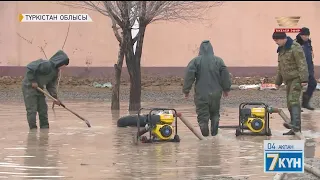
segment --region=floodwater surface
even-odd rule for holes
[[[74,179],[78,180],[99,179],[174,179],[178,180],[193,179],[249,179],[258,180],[271,179],[275,174],[266,174],[263,170],[263,141],[269,137],[261,136],[247,136],[235,137],[235,129],[220,129],[218,136],[209,138],[202,142],[179,120],[178,125],[178,133],[181,139],[181,143],[159,143],[134,145],[132,136],[136,131],[135,127],[123,128],[117,128],[116,123],[118,118],[129,113],[124,110],[116,113],[110,111],[110,103],[92,102],[66,102],[67,107],[78,113],[90,121],[92,127],[88,128],[84,122],[72,114],[60,107],[55,107],[55,113],[49,107],[50,130],[40,130],[29,132],[24,105],[21,103],[5,102],[0,104],[0,179]],[[308,146],[305,150],[306,157],[320,157],[320,152],[318,147],[320,136],[319,130],[320,126],[316,124],[320,116],[320,112],[309,112],[302,112],[303,124],[303,133],[308,140]],[[283,136],[282,133],[287,131],[282,127],[282,121],[277,114],[271,114],[270,125],[273,136],[268,139],[295,139],[291,136]],[[236,125],[238,121],[238,109],[221,109],[221,125]],[[195,107],[176,105],[175,108],[180,112],[199,130],[196,120]],[[156,107],[156,105],[143,103],[143,107]],[[120,107],[127,110],[127,102]]]

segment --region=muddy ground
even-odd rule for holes
[[[142,79],[142,87],[158,86],[179,85],[180,87],[183,83],[183,78],[174,76],[168,77],[143,76]],[[79,86],[91,86],[94,82],[103,83],[110,82],[114,83],[114,77],[111,77],[103,79],[83,79],[72,77],[62,77],[60,81],[61,86],[62,85]],[[261,79],[266,79],[265,82],[268,83],[268,82],[273,83],[276,77],[234,77],[231,75],[232,80],[232,84],[240,85],[243,84],[256,84],[261,82]],[[0,84],[11,85],[20,85],[23,78],[24,77],[14,77],[2,76],[4,77],[0,77]],[[128,79],[122,78],[121,80],[121,84],[124,85],[128,85],[129,83]]]
[[[184,99],[181,89],[182,89],[183,79],[179,77],[158,78],[150,77],[144,77],[142,80],[142,102],[154,102],[174,104],[193,104],[193,98],[192,93],[189,99]],[[65,77],[61,79],[59,89],[59,98],[62,100],[93,100],[109,102],[111,101],[112,92],[112,88],[93,88],[93,82],[104,83],[109,82],[113,83],[111,79],[82,79],[67,77]],[[232,90],[227,98],[223,98],[222,105],[226,107],[237,107],[241,102],[248,101],[257,101],[266,103],[274,107],[286,107],[286,98],[284,88],[279,89],[281,90],[265,90],[261,91],[257,90]],[[0,77],[0,85],[1,83],[0,92],[0,99],[20,100],[22,101],[21,85],[22,77],[17,78],[5,77]],[[232,78],[233,85],[252,84],[257,84],[261,82],[262,77],[244,77],[240,78]],[[129,97],[129,82],[126,80],[122,80],[121,85],[120,101],[128,101]],[[313,98],[312,103],[316,108],[320,107],[320,98]],[[267,83],[274,83],[274,78],[268,78]],[[314,95],[315,97],[319,96],[320,92],[316,91]]]

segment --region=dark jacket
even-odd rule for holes
[[[308,41],[303,41],[301,37],[300,38],[300,34],[298,34],[295,41],[299,43],[302,47],[303,48],[306,59],[306,60],[308,67],[309,75],[314,75],[314,65],[313,61],[312,52],[313,51],[311,42],[310,38]]]

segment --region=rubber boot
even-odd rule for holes
[[[36,112],[27,112],[27,117],[29,128],[30,130],[35,129],[37,129],[36,118]]]
[[[202,135],[205,137],[209,136],[209,129],[208,124],[204,123],[200,123],[202,124],[199,124]]]
[[[49,124],[47,110],[46,105],[45,103],[41,109],[40,109],[38,113],[39,117],[39,121],[40,129],[47,129],[49,128]]]
[[[292,129],[287,132],[282,134],[285,135],[295,135],[295,133]]]
[[[46,113],[41,114],[43,113],[40,114],[39,112],[39,121],[40,129],[49,129],[49,126],[48,117]]]
[[[212,136],[216,136],[218,134],[219,120],[211,120],[211,134]]]
[[[290,124],[285,123],[283,124],[285,128],[290,129],[288,132],[282,134],[285,135],[295,135],[295,134],[292,130],[291,128],[292,124],[292,111],[293,110],[289,109],[291,122],[290,123]]]
[[[291,129],[295,132],[301,132],[301,109],[300,105],[295,105],[293,106],[292,107],[292,121],[293,129]]]
[[[310,110],[315,110],[315,108],[311,107],[309,103],[311,98],[306,92],[303,93],[302,102],[302,107],[307,109]]]
[[[37,125],[29,125],[29,129],[32,130],[36,130],[37,129]]]
[[[43,125],[39,127],[41,128],[39,129],[49,129],[49,125]]]
[[[288,132],[283,134],[284,135],[294,135],[296,131],[297,132],[301,132],[301,107],[298,105],[293,105],[291,108],[291,122],[289,124],[285,123],[284,124],[284,125],[286,128],[290,128],[292,129]]]
[[[37,125],[29,125],[29,129],[32,130],[33,129],[37,129]]]

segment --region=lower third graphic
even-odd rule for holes
[[[264,140],[264,171],[267,173],[304,173],[304,140]]]

